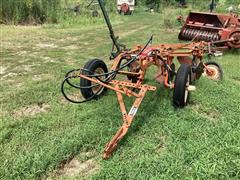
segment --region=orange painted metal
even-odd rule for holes
[[[139,96],[135,101],[133,104],[133,105],[129,112],[127,114],[126,108],[124,103],[122,94],[121,94],[117,92],[117,96],[119,104],[120,104],[120,108],[122,112],[123,124],[112,139],[106,146],[104,152],[103,157],[104,159],[108,159],[112,153],[116,148],[119,142],[127,133],[132,123],[134,116],[135,116],[142,101],[145,96],[145,95],[148,90],[147,84],[140,89]]]
[[[171,70],[171,66],[174,62],[174,59],[176,59],[181,63],[186,63],[191,65],[193,61],[193,56],[197,63],[202,63],[203,55],[208,51],[209,47],[207,46],[210,44],[202,41],[200,42],[193,42],[185,44],[168,44],[150,45],[137,57],[136,61],[132,62],[129,66],[130,67],[128,71],[121,70],[116,73],[119,75],[124,75],[128,77],[135,77],[136,81],[132,82],[119,80],[114,79],[107,83],[102,82],[97,79],[89,77],[80,73],[78,76],[105,87],[114,91],[116,91],[117,98],[119,103],[122,114],[123,124],[112,139],[106,146],[104,152],[103,158],[108,159],[112,153],[116,148],[119,142],[127,133],[138,110],[148,90],[149,91],[156,91],[156,87],[144,84],[144,81],[147,70],[150,66],[156,66],[158,70],[155,76],[155,80],[162,84],[167,88],[174,89],[174,83],[169,80],[169,70]],[[143,46],[138,46],[132,50],[124,51],[117,56],[114,60],[111,69],[112,72],[121,66],[121,61],[124,60],[129,61],[140,52]],[[123,94],[129,97],[132,96],[136,98],[136,99],[128,113],[124,102]],[[209,69],[204,65],[208,73],[211,73]]]

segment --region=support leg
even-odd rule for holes
[[[126,135],[136,113],[147,91],[147,87],[145,86],[143,86],[139,93],[139,97],[137,97],[131,109],[127,115],[126,110],[126,109],[124,104],[122,94],[121,94],[117,92],[117,95],[120,106],[122,112],[123,118],[124,123],[123,124],[112,139],[106,146],[103,157],[104,159],[108,159],[112,153],[116,148],[120,140]]]

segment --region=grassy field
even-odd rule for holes
[[[240,76],[240,51],[225,52],[224,56],[215,60],[222,65],[225,74],[223,82],[214,82],[203,77],[196,83],[197,89],[192,95],[189,106],[180,110],[175,110],[172,106],[172,92],[165,89],[152,80],[153,70],[148,73],[147,78],[148,83],[158,86],[157,92],[148,92],[139,110],[132,127],[112,157],[107,161],[102,160],[101,156],[105,145],[115,133],[121,124],[121,116],[116,97],[114,92],[110,92],[101,100],[79,105],[68,103],[62,96],[60,90],[60,83],[67,71],[74,68],[82,67],[88,59],[96,57],[104,59],[107,64],[112,64],[108,59],[111,46],[106,27],[100,19],[95,24],[93,19],[89,26],[75,25],[64,28],[60,25],[50,26],[25,27],[19,26],[1,26],[1,66],[0,73],[1,79],[0,96],[1,100],[0,151],[0,179],[79,179],[83,178],[104,179],[240,179]],[[144,44],[152,33],[154,35],[154,43],[162,43],[177,42],[178,29],[168,29],[164,27],[164,15],[151,13],[138,13],[133,16],[113,16],[114,27],[122,42],[131,47],[137,44]],[[165,23],[171,18],[165,14]]]

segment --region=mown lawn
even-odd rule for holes
[[[96,57],[103,59],[109,66],[112,62],[108,59],[111,45],[105,25],[99,21],[88,26],[76,25],[65,28],[61,26],[28,27],[14,26],[1,26],[1,79],[0,96],[1,100],[0,153],[0,179],[56,179],[66,178],[75,179],[86,178],[103,179],[240,179],[240,76],[240,51],[226,52],[223,57],[217,58],[217,62],[222,65],[224,72],[224,79],[221,83],[202,78],[196,83],[197,91],[192,93],[189,106],[180,110],[175,110],[172,106],[172,92],[165,89],[152,80],[153,70],[148,73],[147,79],[148,83],[158,86],[157,92],[148,92],[140,108],[130,131],[112,157],[107,162],[101,158],[105,145],[115,133],[121,124],[121,115],[114,92],[110,92],[101,100],[79,105],[69,103],[63,99],[60,90],[60,83],[67,71],[74,68],[82,67],[88,59]],[[127,17],[114,16],[114,27],[122,42],[131,47],[137,44],[144,44],[150,35],[154,33],[154,43],[172,43],[177,42],[178,29],[166,29],[163,25],[164,19],[162,14],[150,14],[146,12]],[[75,164],[73,168],[69,167],[73,158]],[[130,101],[126,104],[130,107]]]

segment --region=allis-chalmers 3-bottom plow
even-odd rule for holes
[[[151,66],[156,66],[158,70],[154,77],[155,80],[166,87],[166,88],[173,89],[173,105],[176,107],[183,107],[188,104],[190,90],[191,91],[195,90],[195,86],[191,84],[203,75],[204,75],[214,80],[222,80],[222,71],[220,67],[217,63],[211,61],[203,62],[203,57],[210,52],[211,47],[210,44],[203,41],[199,42],[193,42],[185,44],[166,44],[152,45],[153,35],[148,41],[145,46],[138,46],[132,50],[128,50],[118,43],[113,31],[112,27],[105,9],[103,5],[102,0],[98,0],[110,32],[110,36],[117,51],[113,54],[112,52],[113,62],[110,72],[103,60],[94,59],[87,62],[83,68],[69,71],[66,75],[61,88],[64,97],[71,102],[76,103],[83,103],[100,97],[105,93],[106,89],[110,89],[116,92],[117,97],[122,114],[123,124],[112,139],[106,146],[103,157],[104,159],[108,159],[117,146],[120,140],[125,136],[129,129],[143,99],[148,91],[156,91],[156,87],[145,84],[144,81],[147,69]],[[84,98],[83,102],[71,98],[71,96],[67,95],[65,85],[67,84],[79,90]],[[123,96],[135,97],[134,103],[129,111],[126,109]],[[176,58],[180,62],[180,66],[176,73],[175,66]],[[118,80],[120,75],[126,76],[126,80]],[[74,83],[74,79],[80,79],[80,85],[78,80],[78,84]]]

